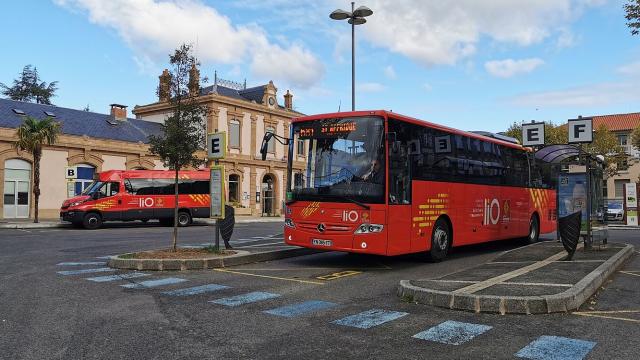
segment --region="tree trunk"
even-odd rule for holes
[[[178,188],[179,190],[178,183],[178,175],[179,171],[177,166],[175,170],[174,187],[174,198],[175,202],[174,209],[174,218],[173,241],[173,251],[176,252],[177,250],[178,222],[178,211],[179,203]]]
[[[38,149],[33,152],[34,158],[34,180],[33,184],[34,206],[34,223],[39,223],[39,205],[40,187],[39,189],[40,181],[40,169],[41,151],[42,150]]]

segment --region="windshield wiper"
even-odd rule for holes
[[[354,199],[344,196],[338,195],[337,198],[348,201],[357,205],[367,210],[371,210],[369,206]]]

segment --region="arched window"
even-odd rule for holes
[[[230,174],[228,180],[228,202],[233,203],[238,203],[240,198],[239,195],[239,175],[235,174]]]
[[[95,167],[91,165],[87,164],[78,164],[77,167],[77,177],[75,181],[74,190],[74,194],[77,195],[81,194],[93,181],[95,172]]]
[[[4,166],[4,183],[3,206],[3,214],[4,218],[29,218],[30,193],[31,175],[31,163],[20,159],[10,159],[5,161]]]
[[[229,126],[229,147],[232,148],[240,148],[240,123],[239,121],[235,119],[230,121]]]

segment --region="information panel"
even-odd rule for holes
[[[219,219],[223,219],[225,215],[224,212],[224,204],[225,200],[224,193],[224,170],[223,166],[212,166],[210,172],[211,176],[210,177],[210,218]]]
[[[301,124],[299,128],[299,139],[322,138],[332,138],[345,136],[352,132],[357,130],[357,123],[351,120],[347,121],[342,120],[336,122],[332,121],[316,122],[315,121]]]

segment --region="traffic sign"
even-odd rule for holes
[[[221,219],[225,218],[224,208],[225,210],[224,183],[224,166],[212,166],[210,172],[210,218]]]
[[[66,167],[65,170],[65,178],[68,179],[77,179],[77,167]]]
[[[207,146],[208,158],[209,160],[216,159],[223,159],[226,155],[226,132],[220,132],[216,133],[211,133],[207,135]]]
[[[522,125],[522,134],[523,146],[533,146],[544,145],[545,131],[544,127],[544,123],[526,123]]]

